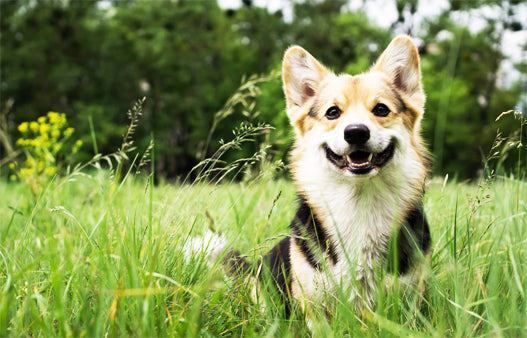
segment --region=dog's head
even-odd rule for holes
[[[293,46],[286,51],[283,62],[283,80],[287,106],[287,114],[295,129],[296,139],[293,161],[297,172],[301,166],[314,166],[330,170],[344,177],[371,177],[379,174],[385,168],[393,165],[400,166],[403,161],[408,161],[407,170],[414,170],[417,165],[424,174],[423,163],[424,151],[420,136],[420,122],[423,112],[425,97],[422,89],[418,50],[408,35],[395,38],[368,72],[358,75],[335,75],[301,47]]]

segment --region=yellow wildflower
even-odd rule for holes
[[[49,119],[50,124],[55,124],[59,122],[60,122],[60,114],[56,112],[48,112],[47,116]]]
[[[64,135],[67,136],[71,136],[73,134],[74,130],[74,128],[70,128],[72,127],[68,128],[64,131]]]
[[[31,130],[31,131],[35,132],[35,133],[39,131],[39,124],[37,122],[33,121],[31,123],[30,121],[29,127]]]
[[[50,125],[48,124],[41,124],[39,129],[41,134],[45,134],[50,128]]]
[[[23,133],[27,132],[28,130],[29,125],[28,122],[24,122],[22,123],[18,126],[18,130]]]
[[[34,171],[33,168],[22,168],[20,171],[20,175],[23,176],[30,176],[32,175]]]
[[[56,167],[47,167],[44,172],[46,175],[53,176],[56,172]]]
[[[50,124],[55,125],[61,127],[66,124],[66,117],[64,113],[61,113],[51,112],[47,114],[50,122]]]
[[[13,172],[9,179],[20,180],[28,184],[34,193],[38,192],[44,183],[43,178],[47,180],[56,175],[60,166],[57,166],[58,160],[56,156],[63,148],[66,138],[70,137],[74,132],[74,128],[68,127],[66,116],[65,114],[51,111],[44,116],[40,116],[34,121],[21,123],[18,127],[23,136],[17,140],[17,145],[23,147],[26,155],[24,162],[16,163],[10,163],[9,166]],[[79,147],[82,145],[82,141],[78,140],[74,143],[72,154],[77,152]]]

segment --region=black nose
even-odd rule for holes
[[[354,145],[361,145],[365,143],[369,140],[370,136],[370,132],[367,126],[363,124],[351,124],[345,127],[344,134],[344,138],[349,144]]]

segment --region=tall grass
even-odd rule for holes
[[[0,335],[89,336],[117,335],[208,336],[231,335],[302,335],[308,332],[301,314],[297,313],[288,321],[269,309],[262,310],[250,301],[247,290],[227,281],[219,267],[208,267],[201,255],[187,259],[181,250],[189,235],[200,235],[212,224],[236,247],[253,259],[264,253],[285,233],[296,208],[294,187],[285,180],[244,183],[180,185],[161,184],[153,189],[144,178],[129,176],[119,190],[113,190],[109,175],[103,171],[95,175],[82,177],[44,192],[35,204],[23,185],[0,183],[0,194],[10,197],[1,204],[0,254],[2,265],[0,272]],[[492,335],[521,336],[527,334],[526,275],[527,207],[525,199],[527,183],[511,177],[501,177],[482,187],[462,183],[433,181],[428,186],[425,207],[432,227],[433,247],[427,287],[418,302],[408,301],[390,290],[380,294],[376,310],[361,317],[343,302],[336,309],[332,320],[321,318],[314,325],[315,333],[335,335],[408,335],[457,336]]]
[[[444,179],[432,179],[427,185],[424,207],[431,226],[433,243],[425,290],[401,292],[398,288],[380,288],[374,309],[359,313],[346,301],[347,295],[339,295],[330,316],[315,316],[310,330],[301,312],[295,310],[290,318],[280,316],[275,306],[262,307],[251,302],[249,286],[232,282],[218,265],[210,266],[202,252],[189,257],[182,250],[191,236],[199,236],[211,228],[223,233],[229,243],[255,261],[286,234],[297,205],[295,187],[286,179],[271,180],[264,174],[239,182],[211,183],[204,178],[217,178],[218,157],[198,168],[200,174],[196,183],[160,183],[154,187],[152,176],[136,175],[122,163],[133,146],[127,135],[120,151],[110,156],[97,155],[87,165],[72,168],[64,179],[58,179],[43,188],[36,200],[23,184],[0,182],[0,196],[4,196],[0,208],[0,336],[303,336],[312,334],[318,336],[527,336],[527,304],[525,300],[527,268],[527,182],[516,175],[498,175],[489,168],[478,184],[461,183]],[[233,168],[227,164],[218,172],[242,171],[253,162],[243,161]],[[131,111],[131,125],[136,125],[140,105]],[[129,162],[145,164],[145,157],[134,156]],[[110,164],[110,170],[103,170],[98,163],[104,160]],[[248,135],[259,128],[246,126]],[[209,243],[204,242],[203,253]]]

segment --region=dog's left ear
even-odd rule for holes
[[[394,85],[400,90],[404,92],[411,97],[422,99],[424,104],[424,95],[421,84],[421,77],[419,57],[418,51],[415,45],[409,36],[402,35],[395,38],[389,45],[372,68],[372,70],[382,72],[387,75]]]
[[[298,46],[293,46],[286,51],[283,60],[282,73],[285,96],[286,96],[287,108],[301,107],[311,98],[315,95],[319,88],[320,83],[330,72],[304,49]]]

